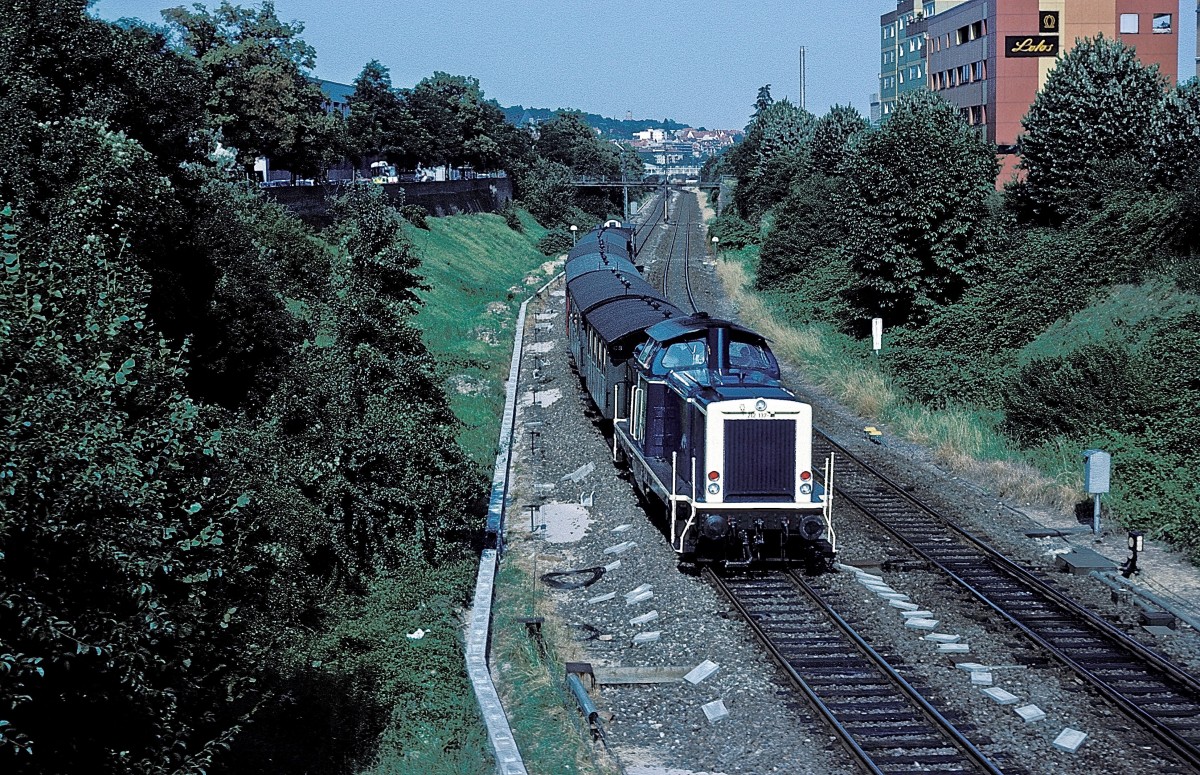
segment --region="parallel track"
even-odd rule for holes
[[[997,775],[1002,771],[881,656],[828,604],[812,582],[793,572],[724,578],[708,569],[705,577],[732,603],[797,688],[865,771],[876,774],[934,768],[940,772],[983,772]]]
[[[1020,567],[905,491],[902,487],[815,429],[812,453],[817,460],[836,452],[834,490],[943,572],[1095,688],[1195,769],[1200,771],[1200,680],[1080,605],[1054,587],[1046,575]]]
[[[687,222],[681,226],[677,222],[672,232],[672,237],[662,275],[662,286],[663,294],[666,298],[671,299],[669,282],[671,269],[676,253],[676,244],[680,231],[683,231],[684,239],[682,246],[682,266],[683,286],[689,308],[692,313],[699,311],[694,295],[691,280],[690,263],[691,241],[690,236],[694,218],[689,210]]]
[[[651,215],[657,210],[657,216],[644,218],[634,227],[634,244],[635,256],[640,255],[650,237],[658,223],[664,217],[668,194],[664,192],[658,195],[651,206]],[[642,237],[639,245],[638,236]]]

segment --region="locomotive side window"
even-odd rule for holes
[[[669,369],[703,365],[707,363],[707,348],[705,340],[695,340],[688,342],[680,342],[670,345],[663,356],[662,367]]]
[[[729,360],[732,367],[744,369],[754,369],[768,371],[774,371],[776,364],[773,356],[770,351],[756,344],[735,341],[729,344]]]
[[[643,368],[649,368],[650,364],[657,353],[659,349],[657,343],[648,342],[638,346],[635,353],[635,357],[638,364]]]

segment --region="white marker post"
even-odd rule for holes
[[[1095,536],[1099,536],[1101,532],[1100,494],[1110,492],[1111,454],[1098,449],[1090,449],[1083,452],[1085,465],[1084,478],[1085,491],[1094,496],[1093,532]]]
[[[878,358],[882,343],[883,323],[882,318],[872,318],[872,344],[874,353]]]

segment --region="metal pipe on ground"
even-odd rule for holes
[[[1140,587],[1129,580],[1117,575],[1092,571],[1089,575],[1095,577],[1107,586],[1114,586],[1108,580],[1123,585],[1135,594],[1148,600],[1200,632],[1200,619],[1194,615],[1181,611],[1178,606]]]

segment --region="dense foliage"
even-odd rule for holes
[[[254,12],[232,6],[171,12],[173,38],[149,28],[105,24],[86,15],[86,0],[6,3],[0,16],[0,113],[10,137],[0,156],[0,432],[0,771],[16,773],[349,772],[367,765],[397,703],[413,698],[454,647],[433,654],[365,635],[389,605],[423,609],[422,619],[453,627],[485,481],[459,448],[442,377],[413,320],[420,306],[420,261],[398,213],[374,185],[350,186],[332,206],[334,224],[321,234],[259,198],[218,149],[218,140],[235,143],[243,166],[261,151],[314,166],[330,146],[314,138],[329,120],[300,77],[312,54],[267,3]],[[492,151],[479,133],[479,115],[466,107],[454,117],[477,160]],[[438,727],[458,711],[416,709],[413,726]]]
[[[1167,90],[1156,68],[1142,66],[1130,48],[1102,37],[1082,41],[1059,59],[1023,123],[1021,181],[995,193],[995,153],[950,105],[928,92],[909,93],[882,124],[870,127],[850,109],[836,108],[809,127],[797,111],[774,104],[766,87],[760,91],[746,141],[721,163],[737,177],[736,212],[726,212],[713,225],[725,245],[761,242],[755,283],[792,317],[862,335],[866,318],[881,316],[888,330],[882,362],[896,383],[930,407],[963,406],[998,417],[998,428],[1035,461],[1062,461],[1062,450],[1102,447],[1112,452],[1119,477],[1108,503],[1122,521],[1200,552],[1200,525],[1186,505],[1200,497],[1194,478],[1183,474],[1200,463],[1187,437],[1200,387],[1195,376],[1195,332],[1200,329],[1200,274],[1195,271],[1200,238],[1200,84],[1195,79]]]

